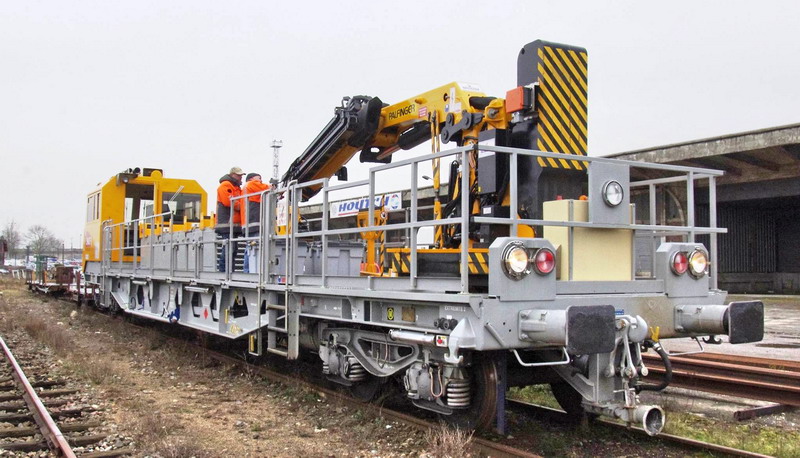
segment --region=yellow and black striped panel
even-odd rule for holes
[[[468,265],[470,274],[484,275],[488,274],[488,252],[479,252],[474,250],[470,250],[468,254],[469,254],[469,263]]]
[[[534,142],[538,150],[585,156],[587,152],[587,128],[588,124],[587,109],[587,54],[585,49],[561,44],[547,42],[539,40],[525,46],[518,63],[518,85],[538,83],[535,104],[538,117]],[[577,170],[584,170],[586,166],[584,162],[564,159],[538,158],[539,164],[543,167],[547,167]]]
[[[406,275],[410,273],[409,265],[410,261],[410,250],[407,248],[391,248],[387,250],[390,265],[389,267],[400,275]],[[469,262],[468,266],[470,274],[477,275],[487,275],[489,271],[488,262],[488,249],[477,248],[468,250]],[[432,261],[437,257],[453,259],[460,255],[460,250],[456,249],[428,249],[428,250],[418,250],[418,258]],[[452,265],[452,273],[457,273],[459,270],[459,263],[457,262]]]
[[[396,272],[401,275],[410,273],[409,266],[410,253],[406,250],[389,250],[390,269],[394,270]]]
[[[386,231],[380,231],[379,236],[378,259],[378,263],[381,267],[382,272],[386,267],[386,245],[385,243]]]

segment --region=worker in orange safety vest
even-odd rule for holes
[[[215,231],[220,239],[227,240],[237,237],[241,234],[241,208],[243,205],[242,199],[234,200],[231,199],[242,195],[241,183],[244,172],[240,167],[232,167],[228,173],[220,178],[217,190],[217,206]],[[224,272],[226,263],[226,247],[230,242],[223,242],[222,249],[218,258],[217,267],[219,271]],[[238,242],[232,242],[231,259],[235,261],[238,251]],[[233,224],[231,225],[231,218],[233,218]]]
[[[256,173],[247,174],[242,194],[247,197],[247,205],[242,205],[240,219],[242,223],[242,228],[246,237],[258,237],[260,230],[261,202],[262,192],[270,189],[270,185],[262,182],[261,174]],[[244,272],[258,273],[257,256],[258,252],[257,247],[257,241],[248,241],[245,249]]]

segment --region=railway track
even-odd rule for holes
[[[381,416],[387,420],[399,422],[425,431],[437,427],[437,423],[381,405],[365,402],[351,397],[338,390],[320,386],[319,381],[307,376],[300,378],[296,374],[288,375],[263,365],[255,365],[241,358],[210,349],[204,346],[196,345],[198,351],[203,350],[206,356],[221,363],[243,368],[249,373],[258,375],[268,380],[286,385],[295,386],[299,384],[307,388],[324,394],[351,408],[366,410],[377,416]],[[678,436],[662,434],[656,437],[649,436],[643,429],[605,420],[594,420],[599,424],[611,428],[622,429],[637,434],[642,441],[660,441],[681,449],[722,454],[726,456],[735,456],[755,458],[767,458],[769,456]],[[494,440],[473,436],[471,443],[475,456],[534,458],[540,455]],[[563,423],[574,423],[574,419],[562,411],[534,405],[514,400],[508,400],[508,409],[540,419],[544,411],[548,419]],[[162,335],[168,340],[185,345],[195,345],[177,337]]]
[[[70,457],[109,458],[123,456],[133,453],[132,449],[122,448],[84,453],[73,449],[95,444],[107,438],[108,434],[96,434],[91,431],[102,426],[100,422],[95,420],[82,421],[81,417],[96,410],[91,406],[83,404],[73,407],[78,390],[65,388],[65,382],[58,380],[39,380],[33,376],[29,377],[24,372],[21,365],[4,340],[0,336],[0,347],[5,358],[0,368],[0,422],[15,425],[11,427],[0,428],[0,450],[10,453],[17,452],[25,453],[49,450],[57,456]]]
[[[18,396],[24,402],[20,403],[9,403],[4,406],[6,411],[27,409],[25,413],[7,413],[0,416],[0,420],[7,422],[35,420],[37,428],[28,428],[25,432],[34,437],[39,432],[46,442],[36,441],[31,441],[36,446],[44,445],[58,455],[69,457],[75,457],[74,452],[54,420],[41,400],[4,340],[0,337],[0,344],[9,370],[7,374],[14,385],[4,385],[3,388],[11,388],[19,392]],[[6,450],[23,450],[20,446],[28,446],[30,442],[25,443],[3,444],[2,448]]]
[[[195,346],[197,351],[203,351],[206,356],[220,363],[244,369],[247,373],[257,375],[267,380],[289,386],[301,386],[320,393],[331,399],[336,399],[338,403],[353,409],[362,409],[391,421],[402,423],[423,431],[438,427],[436,423],[376,404],[365,402],[346,395],[340,391],[323,386],[318,383],[323,379],[314,379],[306,374],[299,378],[297,374],[289,375],[262,365],[254,365],[241,358],[227,354],[171,336],[163,335],[164,338],[177,344]],[[473,436],[472,441],[473,452],[478,456],[486,456],[502,458],[541,458],[541,456],[497,442]],[[132,323],[128,323],[132,326],[143,327]]]
[[[731,456],[755,458],[769,458],[768,456],[748,451],[668,434],[660,434],[655,438],[650,436],[642,429],[603,419],[593,420],[606,427],[631,431],[640,436],[643,441],[661,441],[677,447],[698,451],[715,453]],[[382,406],[363,402],[349,397],[338,391],[325,388],[304,379],[302,382],[307,388],[323,392],[328,396],[333,397],[353,408],[366,409],[377,415],[425,430],[437,427],[435,423]],[[501,443],[479,437],[472,437],[473,452],[479,456],[506,457],[540,457],[534,453]],[[263,366],[253,366],[241,359],[212,350],[205,349],[207,355],[221,363],[247,367],[266,379],[286,384],[298,384],[298,377],[286,375]],[[515,400],[508,400],[508,409],[529,414],[534,413],[534,417],[540,417],[544,411],[548,417],[562,423],[574,422],[574,419],[562,411],[539,406]]]
[[[693,355],[671,357],[673,376],[671,386],[751,399],[762,400],[800,408],[800,362],[715,353],[701,353]],[[651,354],[644,354],[645,363],[650,371],[649,380],[659,379],[665,372],[664,366],[659,357]]]
[[[295,386],[299,383],[356,408],[365,409],[390,420],[414,426],[423,430],[437,426],[436,424],[407,414],[347,397],[338,391],[325,388],[311,382],[298,380],[297,375],[289,376],[262,366],[254,366],[242,359],[204,348],[206,355],[222,363],[239,366],[247,366],[247,370],[269,380]],[[736,372],[734,365],[745,366],[751,369],[746,373],[774,374],[775,371],[800,374],[800,365],[789,361],[734,357],[727,355],[709,353],[688,357],[673,358],[680,363],[685,359],[691,360],[687,363],[707,367],[714,367]],[[661,434],[657,439],[680,447],[733,456],[757,457],[766,456],[759,454],[671,435]],[[536,455],[524,450],[490,440],[474,437],[472,442],[475,450],[480,456],[508,456],[531,457]],[[563,412],[530,405],[526,406],[516,401],[510,401],[509,409],[530,413],[537,410],[533,417],[541,417],[542,410],[552,410],[547,416],[567,416]],[[683,366],[673,365],[673,371],[685,373],[684,377],[692,378],[699,370],[684,370]],[[651,359],[646,362],[653,372],[659,373],[656,359]],[[627,426],[616,423],[600,421],[611,428],[624,428]],[[649,439],[644,432],[634,428],[626,428],[641,435],[642,441]],[[174,339],[186,345],[186,340],[165,336],[168,339]],[[701,390],[696,383],[692,385],[679,385]],[[749,382],[740,382],[744,387]],[[761,397],[751,396],[757,399]]]

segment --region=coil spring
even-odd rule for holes
[[[328,363],[324,362],[323,361],[322,368],[322,373],[326,375],[330,374],[330,368]]]
[[[365,380],[367,375],[366,371],[360,362],[356,358],[352,356],[347,356],[345,375],[347,379],[354,382],[359,381]]]
[[[454,408],[468,408],[471,402],[470,383],[468,379],[450,379],[447,384],[446,388],[447,406]]]

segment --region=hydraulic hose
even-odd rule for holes
[[[665,371],[664,375],[660,384],[655,385],[647,384],[640,384],[636,386],[636,392],[638,393],[642,391],[661,391],[667,387],[672,381],[672,368],[668,353],[664,349],[659,343],[649,340],[645,342],[645,347],[652,347],[659,355],[664,365]]]

